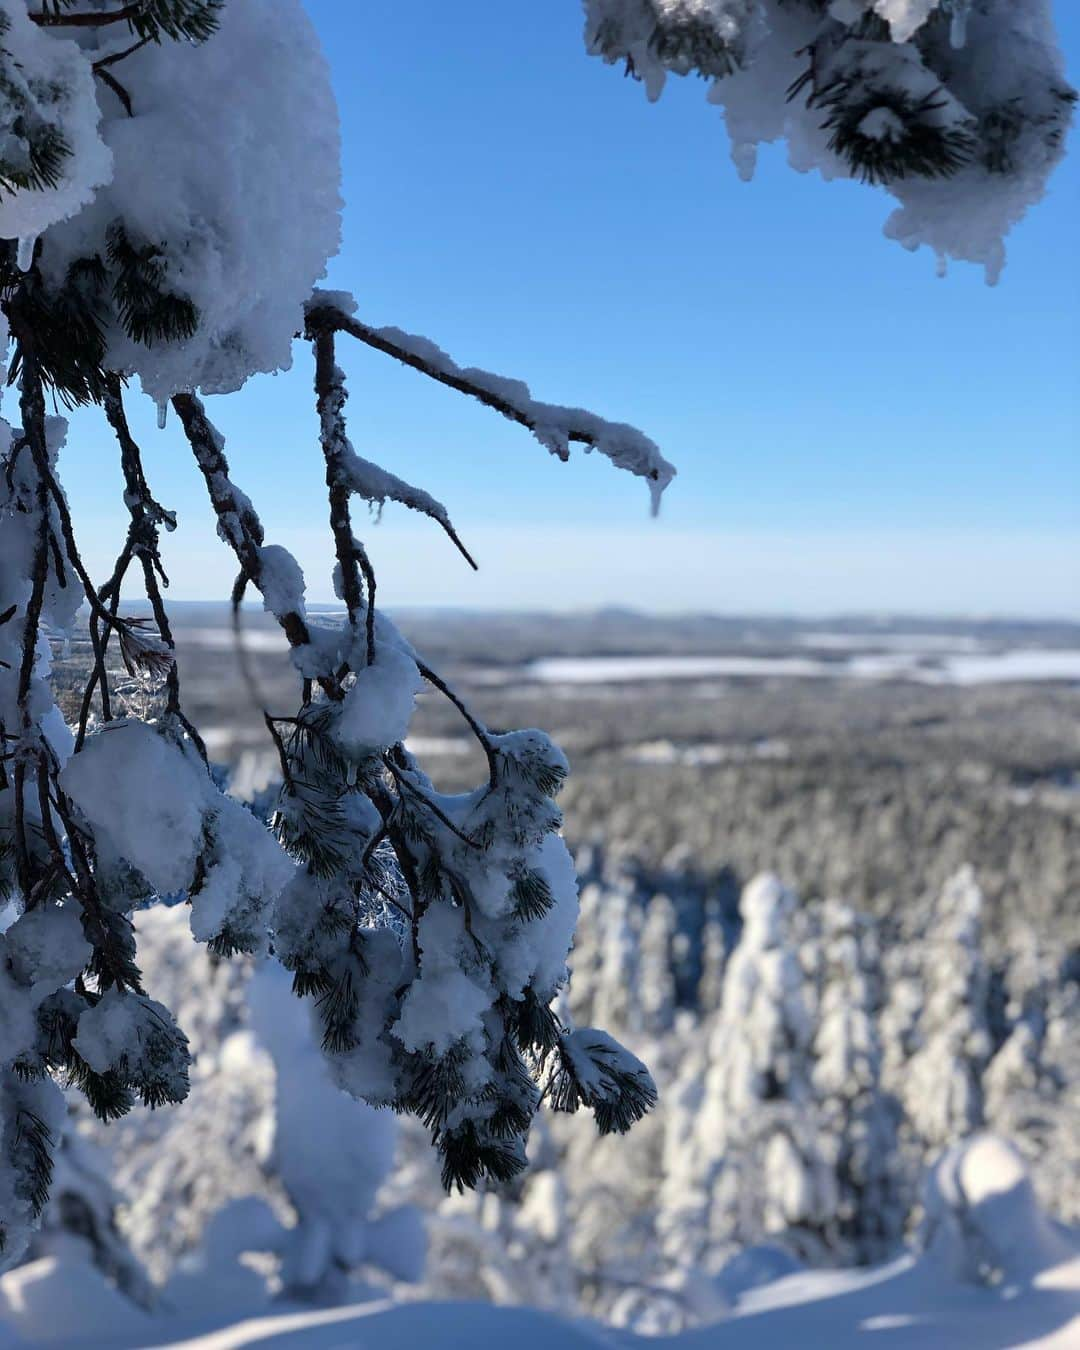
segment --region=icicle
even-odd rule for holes
[[[30,270],[33,264],[38,235],[19,238],[17,246],[17,265],[19,270],[24,273]]]
[[[952,13],[950,31],[950,43],[953,49],[960,50],[966,45],[967,35],[967,23],[970,7],[970,0],[952,0]]]
[[[167,422],[168,406],[168,400],[162,399],[157,402],[157,426],[158,430],[164,430]]]

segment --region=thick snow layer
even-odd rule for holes
[[[375,752],[403,741],[410,723],[416,697],[423,685],[416,663],[404,652],[387,642],[377,643],[374,663],[357,671],[352,685],[345,697],[340,715],[335,724],[335,735],[344,748],[354,755]]]
[[[419,1345],[454,1350],[509,1344],[517,1350],[590,1350],[638,1345],[644,1350],[822,1350],[956,1350],[960,1347],[1002,1350],[1067,1350],[1080,1342],[1080,1255],[1040,1274],[1032,1284],[989,1289],[950,1283],[929,1264],[907,1257],[872,1271],[818,1272],[791,1276],[747,1294],[731,1319],[674,1337],[638,1337],[528,1309],[468,1303],[390,1305],[375,1303],[280,1313],[224,1326],[200,1326],[197,1319],[161,1323],[150,1336],[142,1319],[112,1314],[118,1298],[102,1284],[90,1302],[91,1316],[76,1324],[62,1312],[70,1293],[51,1258],[6,1276],[2,1282],[8,1322],[28,1343],[107,1348],[159,1345],[188,1350],[238,1350],[264,1346],[273,1350],[415,1350]],[[41,1334],[41,1317],[52,1317],[60,1331],[54,1338]],[[21,1341],[0,1334],[0,1347],[16,1347]],[[81,1276],[85,1284],[96,1278],[89,1268]],[[74,1336],[75,1326],[94,1334]]]
[[[204,786],[205,775],[174,746],[147,725],[132,722],[112,724],[87,741],[81,753],[71,759],[61,774],[61,785],[95,830],[95,834],[111,844],[116,854],[130,862],[161,895],[179,891],[188,886],[202,839]],[[145,790],[149,783],[155,785],[152,795]]]
[[[74,1345],[107,1337],[116,1345],[131,1346],[149,1343],[156,1329],[150,1317],[108,1284],[92,1264],[58,1260],[54,1255],[26,1264],[6,1274],[0,1282],[0,1346],[6,1348],[33,1344]]]
[[[339,123],[327,64],[301,0],[231,0],[223,7],[220,30],[205,44],[153,42],[126,58],[121,71],[136,114],[130,118],[112,95],[101,95],[108,118],[101,131],[114,159],[112,180],[83,211],[49,232],[41,259],[44,272],[57,279],[74,259],[103,252],[109,227],[119,218],[135,244],[161,244],[170,287],[193,300],[199,314],[197,330],[188,340],[145,347],[114,330],[110,335],[109,367],[138,373],[146,392],[161,404],[177,390],[231,391],[254,373],[289,367],[293,337],[303,324],[303,305],[339,243]],[[62,51],[65,46],[51,35],[45,40]]]
[[[112,156],[99,134],[99,113],[92,72],[74,42],[58,38],[30,22],[24,0],[1,0],[0,9],[3,39],[0,68],[3,84],[0,107],[4,159],[9,159],[17,146],[27,110],[32,110],[35,120],[58,128],[69,150],[56,186],[0,192],[0,238],[20,240],[19,264],[29,268],[37,235],[81,209],[112,173]]]
[[[510,1343],[518,1350],[583,1350],[597,1346],[692,1350],[871,1350],[880,1344],[892,1350],[1022,1350],[1066,1350],[1080,1343],[1080,1232],[1051,1224],[1036,1210],[1025,1168],[1008,1144],[984,1134],[949,1152],[932,1178],[927,1201],[952,1217],[934,1233],[924,1255],[909,1253],[875,1268],[784,1272],[791,1268],[764,1249],[749,1250],[738,1278],[718,1277],[728,1298],[717,1300],[717,1321],[680,1335],[647,1338],[534,1310],[473,1303],[413,1303],[363,1302],[303,1309],[283,1299],[273,1314],[251,1317],[238,1306],[231,1320],[189,1281],[186,1299],[147,1319],[108,1287],[99,1274],[73,1251],[65,1250],[0,1277],[0,1350],[31,1344],[118,1350],[139,1346],[187,1347],[191,1350],[232,1350],[241,1347],[372,1350],[414,1350],[418,1345],[457,1350]],[[979,1250],[988,1243],[1000,1258],[990,1278],[978,1278],[957,1259],[959,1249]],[[293,1042],[304,1035],[300,1021],[290,1018],[288,1028],[275,1020],[274,1036],[285,1031],[277,1050],[291,1058]],[[234,1211],[242,1232],[274,1223],[270,1215],[253,1213]],[[296,1139],[302,1150],[322,1151],[326,1138]],[[383,1230],[376,1225],[371,1237],[378,1246]],[[330,1189],[317,1202],[334,1204]]]
[[[197,941],[209,941],[227,927],[250,936],[253,949],[261,944],[263,934],[258,914],[289,881],[295,866],[265,826],[237,802],[219,793],[202,765],[149,725],[132,721],[111,723],[87,740],[81,752],[71,758],[60,775],[63,788],[92,827],[99,845],[136,868],[158,895],[176,894],[189,888],[196,873],[196,861],[201,855],[206,865],[198,887],[191,895],[191,930]]]
[[[1048,0],[878,0],[823,0],[794,4],[786,0],[585,0],[587,47],[610,63],[625,64],[643,83],[650,100],[659,97],[668,74],[696,73],[712,81],[708,100],[723,108],[734,162],[742,178],[752,178],[760,144],[785,140],[792,168],[829,178],[858,177],[883,183],[900,204],[887,221],[884,233],[912,251],[924,245],[937,255],[940,271],[951,258],[980,263],[993,283],[1004,265],[1006,234],[1045,193],[1047,181],[1062,156],[1069,119],[1069,91]],[[906,117],[911,126],[952,141],[952,161],[944,172],[910,163],[881,168],[852,149],[854,140],[903,143]]]

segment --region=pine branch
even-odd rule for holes
[[[68,27],[93,28],[106,26],[120,22],[130,23],[141,15],[146,7],[142,0],[137,0],[113,11],[74,12],[70,13],[62,10],[31,12],[28,17],[36,24],[43,27]]]
[[[178,393],[171,400],[205,481],[213,508],[217,517],[221,536],[236,554],[246,578],[261,591],[263,586],[261,550],[264,540],[263,527],[250,501],[231,481],[222,437],[207,417],[202,403],[193,393]],[[277,618],[291,647],[300,647],[310,643],[310,634],[305,620],[298,612],[292,611]]]
[[[384,755],[383,759],[386,766],[399,785],[409,791],[411,795],[445,827],[459,839],[470,847],[476,849],[482,848],[482,844],[461,829],[422,790],[409,780],[388,755]]]
[[[330,507],[330,522],[341,579],[341,593],[346,605],[350,624],[356,628],[364,603],[351,522],[349,501],[350,495],[345,467],[345,454],[349,448],[343,412],[345,397],[341,374],[335,363],[334,330],[329,327],[318,327],[311,333],[316,362],[315,387],[320,428],[320,439],[326,467],[326,478]],[[368,663],[374,662],[374,642],[372,629],[369,633]],[[374,615],[373,598],[369,597],[368,612],[372,622]]]
[[[529,430],[554,455],[565,462],[569,457],[568,443],[581,443],[610,457],[616,465],[649,480],[654,507],[658,507],[660,496],[675,474],[675,468],[666,461],[653,441],[629,425],[610,422],[586,411],[534,401],[526,384],[477,369],[462,368],[430,341],[389,328],[377,329],[363,323],[316,291],[307,309],[308,331],[324,328],[341,331],[456,391],[468,395]]]
[[[129,542],[142,567],[145,589],[159,635],[172,655],[166,673],[167,709],[189,736],[204,762],[209,762],[205,746],[200,734],[181,708],[179,670],[175,658],[175,641],[159,583],[169,584],[161,562],[159,526],[171,531],[177,526],[175,514],[161,506],[151,494],[145,476],[140,448],[131,433],[123,401],[123,385],[119,376],[112,372],[107,377],[103,408],[120,447],[121,465],[125,483],[125,499],[130,515]],[[118,597],[119,582],[114,589]]]
[[[93,70],[94,74],[114,93],[124,108],[129,118],[135,116],[130,95],[124,85],[102,65],[94,65]]]

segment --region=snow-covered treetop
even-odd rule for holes
[[[669,75],[697,74],[711,81],[709,100],[724,109],[734,159],[743,177],[752,176],[758,144],[786,139],[792,167],[884,185],[900,202],[885,231],[911,250],[926,244],[944,264],[950,258],[979,262],[993,281],[1004,263],[1004,236],[1045,191],[1047,179],[1061,157],[1075,95],[1066,80],[1047,0],[585,0],[587,45],[608,62],[623,63],[655,100]]]

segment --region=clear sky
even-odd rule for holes
[[[538,397],[586,406],[649,431],[680,469],[657,523],[648,520],[645,486],[594,456],[560,464],[504,419],[360,347],[341,353],[351,381],[350,431],[358,450],[439,496],[482,565],[474,576],[437,529],[393,506],[365,531],[386,603],[568,608],[613,603],[671,609],[799,611],[883,610],[1080,616],[1080,278],[1076,242],[1080,184],[1080,132],[1046,199],[1010,237],[1008,265],[998,288],[987,288],[978,269],[957,265],[940,281],[929,253],[910,255],[880,233],[892,200],[880,191],[793,173],[779,148],[764,152],[755,182],[741,184],[730,163],[723,122],[700,82],[672,81],[659,103],[583,50],[579,0],[507,5],[504,0],[410,0],[409,5],[307,0],[328,50],[342,112],[345,238],[328,283],[354,291],[366,320],[427,334],[461,361],[527,379]],[[306,350],[297,347],[295,370],[209,404],[226,437],[235,478],[255,499],[271,540],[291,547],[307,571],[309,599],[330,599],[326,512]],[[139,425],[155,494],[182,516],[165,557],[177,599],[225,598],[234,567],[213,533],[200,481],[174,423],[158,434],[151,409]],[[62,461],[69,492],[82,502],[84,553],[103,573],[126,520],[110,447],[97,419],[82,416]],[[1080,5],[1057,0],[1072,82],[1080,81]]]

